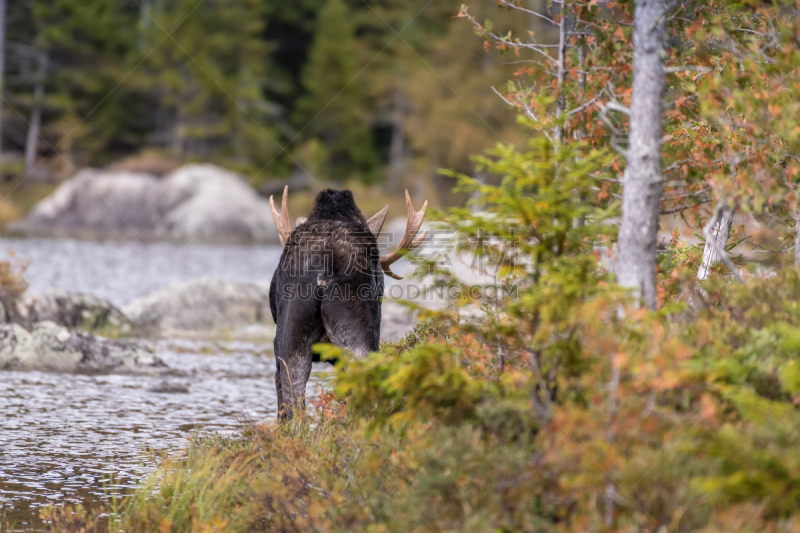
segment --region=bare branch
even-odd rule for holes
[[[750,33],[764,37],[766,34],[752,30],[743,28],[734,28],[733,31],[738,31]]]
[[[524,8],[514,3],[507,0],[499,0],[498,5],[533,15],[555,25],[556,24],[555,20],[536,11]]]
[[[512,102],[501,93],[493,86],[491,88],[493,92],[499,96],[506,104],[514,108],[521,109],[524,113],[528,117],[537,122],[541,122],[540,118],[537,116],[529,106],[519,102]],[[552,140],[548,133],[544,130],[543,132],[549,140]]]
[[[595,104],[602,95],[602,91],[593,98],[581,105],[571,110],[566,114],[569,116],[579,113],[585,110]]]
[[[710,191],[710,187],[708,187],[697,191],[682,193],[674,196],[666,197],[663,199],[667,201],[685,198],[689,198],[699,196],[706,193]]]
[[[668,172],[674,170],[678,168],[682,165],[692,161],[691,157],[686,159],[684,159],[677,161],[663,169],[664,172]],[[665,186],[667,186],[666,183]]]
[[[631,115],[631,110],[617,101],[611,101],[605,105],[609,110],[616,111],[623,113],[629,116]]]
[[[497,35],[488,31],[473,17],[468,17],[472,24],[478,28],[484,33],[496,41],[504,44],[510,46],[532,50],[542,55],[555,65],[556,63],[555,59],[545,50],[548,48],[558,48],[559,45],[547,45],[535,43],[524,43],[517,39],[516,41],[508,38]]]
[[[536,413],[542,420],[546,421],[550,420],[552,413],[552,404],[549,393],[549,388],[544,380],[539,362],[541,352],[523,348],[522,350],[530,355],[530,361],[529,365],[534,375],[537,379],[538,383],[531,395],[533,400]]]
[[[661,215],[665,215],[677,213],[681,213],[691,208],[706,204],[711,202],[711,198],[691,204],[693,205],[685,205],[665,210],[661,210],[660,213]]]
[[[599,117],[606,125],[611,131],[615,135],[622,135],[623,133],[619,128],[608,119],[607,114],[609,110],[606,106],[600,104],[600,108],[601,112],[599,113]]]

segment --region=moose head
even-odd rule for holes
[[[299,217],[292,231],[288,205],[288,186],[284,189],[280,213],[276,210],[272,196],[270,202],[272,216],[284,248],[270,287],[270,310],[277,327],[274,348],[277,369],[275,377],[280,419],[291,418],[294,410],[304,406],[305,389],[314,362],[319,360],[311,349],[315,343],[326,342],[348,349],[360,357],[378,350],[380,341],[381,300],[384,287],[383,275],[403,279],[391,271],[391,265],[423,242],[427,232],[418,233],[426,211],[427,201],[420,211],[415,211],[406,190],[407,221],[405,233],[397,248],[389,254],[379,256],[377,239],[388,212],[388,205],[367,220],[358,208],[350,191],[324,190],[318,194],[308,218]]]

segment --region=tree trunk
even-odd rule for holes
[[[47,66],[47,54],[44,52],[40,52],[38,62],[37,74],[34,91],[34,96],[32,113],[27,135],[25,151],[25,166],[27,174],[31,174],[36,166],[36,158],[38,151],[38,140],[40,132],[42,111],[44,96],[44,85]]]
[[[139,30],[138,43],[140,48],[144,48],[146,44],[147,31],[150,27],[151,17],[150,9],[152,0],[142,0],[140,5],[139,24]]]
[[[798,207],[796,229],[794,255],[794,262],[795,266],[800,266],[800,207]]]
[[[172,156],[178,160],[182,157],[184,149],[184,129],[182,105],[179,103],[176,109],[175,116],[171,132],[171,146]]]
[[[475,180],[482,185],[486,184],[487,173],[484,171],[478,171],[474,176]],[[481,203],[473,203],[470,208],[473,213],[479,213],[485,210],[485,206]],[[481,197],[481,193],[479,187],[475,191],[470,194],[470,199],[474,201]]]
[[[560,120],[566,108],[566,101],[564,91],[564,87],[566,76],[566,60],[568,41],[567,31],[568,21],[567,15],[566,2],[562,0],[561,4],[559,26],[559,38],[557,67],[558,65],[557,76],[558,91],[556,103],[556,118]],[[553,140],[556,144],[556,149],[564,140],[564,132],[563,125],[558,123],[554,129]]]
[[[633,83],[627,164],[625,172],[621,228],[619,238],[619,257],[617,277],[621,286],[633,288],[637,297],[641,297],[648,308],[655,309],[657,304],[655,275],[656,267],[658,221],[662,188],[661,179],[661,141],[663,125],[663,97],[665,89],[664,47],[665,29],[665,0],[638,0],[635,9]]]
[[[405,174],[405,150],[404,120],[406,111],[406,102],[405,95],[399,89],[395,89],[394,94],[394,109],[392,115],[392,130],[389,155],[388,184],[387,191],[391,193],[402,190],[402,181]]]
[[[151,15],[150,14],[150,7],[153,0],[142,0],[140,5],[140,9],[139,24],[140,30],[147,30],[150,26]]]
[[[734,213],[732,209],[725,207],[722,212],[719,219],[712,230],[712,234],[719,249],[725,250],[729,237],[733,219]],[[703,253],[702,260],[697,276],[697,280],[706,280],[712,267],[721,260],[714,247],[710,242],[706,242]]]
[[[4,83],[5,61],[5,33],[6,11],[6,0],[0,0],[0,163],[2,160],[2,150],[3,128],[3,101]]]

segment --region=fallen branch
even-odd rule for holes
[[[683,66],[677,66],[669,67],[665,68],[665,73],[670,74],[679,73],[688,71],[699,72],[704,74],[713,70],[709,67],[698,66],[690,65]]]
[[[712,232],[713,229],[717,224],[722,214],[726,207],[724,201],[720,201],[717,205],[715,209],[714,215],[707,225],[703,228],[703,234],[706,239],[706,243],[711,246],[713,251],[723,263],[729,271],[739,282],[744,284],[745,282],[726,252],[718,245]],[[709,260],[709,268],[711,263]]]

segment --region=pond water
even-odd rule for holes
[[[275,417],[274,364],[270,342],[216,341],[165,339],[146,342],[178,375],[166,379],[189,391],[172,395],[150,391],[165,378],[152,376],[94,376],[25,372],[0,372],[0,523],[15,523],[18,530],[39,529],[38,508],[46,504],[63,502],[91,504],[132,489],[155,463],[151,452],[176,452],[184,448],[194,432],[234,433],[247,423]],[[157,244],[36,239],[0,239],[0,251],[11,249],[17,256],[32,260],[25,276],[34,292],[51,287],[95,293],[121,306],[140,295],[176,282],[203,276],[239,280],[269,280],[277,263],[281,247]],[[308,394],[316,394],[319,384],[329,376],[327,365],[315,366]]]
[[[164,242],[150,243],[131,241],[84,241],[68,239],[50,239],[36,238],[22,239],[0,238],[0,258],[6,258],[9,251],[19,259],[30,262],[25,274],[30,290],[36,292],[51,288],[91,293],[104,298],[121,307],[137,297],[169,285],[201,277],[221,278],[236,281],[269,281],[279,261],[282,247],[271,245],[261,246],[193,244],[188,245]]]

